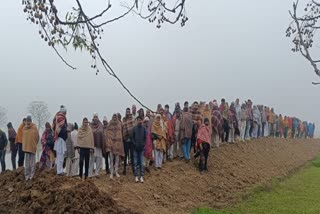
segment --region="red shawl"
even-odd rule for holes
[[[54,136],[55,140],[57,139],[60,132],[64,125],[65,125],[66,121],[66,117],[63,113],[59,112],[55,115],[55,116],[53,120],[53,123],[52,128],[54,131]]]
[[[199,127],[197,135],[197,146],[200,146],[198,145],[205,142],[206,143],[212,144],[211,143],[211,132],[209,126],[207,126],[204,124],[203,124]]]
[[[168,120],[167,123],[167,130],[168,130],[167,134],[167,138],[169,145],[172,145],[174,142],[174,128],[172,120]]]

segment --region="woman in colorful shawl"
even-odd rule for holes
[[[93,133],[89,125],[89,122],[87,118],[84,118],[81,126],[78,132],[78,138],[77,140],[78,146],[80,150],[80,157],[79,166],[80,170],[79,171],[79,175],[82,180],[83,176],[83,165],[85,165],[85,171],[84,176],[85,174],[85,179],[87,179],[89,174],[89,167],[90,155],[93,154],[94,150],[94,142]]]
[[[13,170],[16,170],[16,161],[17,149],[17,145],[15,144],[16,136],[16,132],[14,128],[13,127],[11,122],[10,121],[7,125],[8,131],[8,139],[10,143],[11,159]]]
[[[167,140],[168,146],[167,144],[169,159],[169,161],[173,161],[174,155],[175,155],[174,152],[175,140],[174,131],[174,127],[172,119],[171,120],[167,120],[167,131],[168,129],[167,136]]]
[[[204,171],[204,170],[208,171],[207,163],[209,151],[210,151],[211,133],[211,131],[209,127],[209,119],[207,118],[204,119],[204,124],[201,125],[198,130],[197,139],[197,143],[196,145],[197,149],[200,153],[200,157],[199,168],[200,172]]]
[[[211,145],[214,146],[219,147],[219,143],[220,141],[224,141],[224,121],[221,113],[217,105],[215,105],[213,106],[212,117],[212,141]]]
[[[42,169],[46,167],[46,168],[50,168],[53,166],[54,160],[54,154],[53,150],[54,146],[54,136],[53,131],[51,128],[50,122],[49,124],[48,121],[45,125],[45,129],[46,128],[42,135],[41,141],[42,147],[42,153],[40,159],[39,168]]]
[[[101,121],[100,121],[97,113],[94,113],[92,122],[90,125],[91,128],[93,132],[94,140],[94,154],[92,158],[91,160],[90,158],[89,173],[89,177],[94,175],[93,174],[94,168],[94,164],[96,164],[95,172],[95,176],[99,176],[100,174],[100,170],[102,169],[103,155],[102,151],[104,150],[104,143],[105,145],[104,134],[103,125]]]
[[[238,128],[238,121],[236,115],[236,110],[234,104],[235,103],[231,103],[231,105],[229,109],[228,110],[228,120],[229,132],[228,143],[234,143],[235,141],[235,134],[236,132],[239,133]]]
[[[114,175],[119,178],[120,176],[118,172],[120,161],[120,157],[124,157],[125,155],[123,142],[122,131],[122,127],[121,123],[118,119],[116,114],[112,115],[112,119],[109,123],[107,129],[106,151],[110,153],[110,170],[111,172],[110,179],[113,179]]]
[[[164,130],[163,126],[161,126],[161,116],[162,115],[158,114],[155,119],[152,125],[151,131],[152,135],[153,142],[155,149],[155,165],[156,169],[161,169],[164,156],[165,155],[163,155],[166,150],[166,134]]]
[[[150,173],[149,166],[150,166],[150,162],[153,161],[153,150],[152,143],[151,128],[149,124],[149,120],[151,120],[147,117],[145,117],[144,120],[144,126],[146,129],[146,142],[144,155],[145,159],[145,170]]]
[[[71,136],[71,132],[73,131],[73,124],[69,123],[68,124],[67,128],[68,136],[68,137],[66,141],[66,147],[67,149],[65,154],[66,160],[66,175],[69,176],[73,176],[72,168],[73,160],[75,156],[75,152],[74,143]]]

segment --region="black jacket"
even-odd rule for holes
[[[5,133],[5,131],[4,133],[1,129],[0,132],[0,150],[4,150],[4,148],[6,148],[8,142],[7,137]]]
[[[144,150],[146,142],[146,135],[147,135],[145,127],[137,125],[137,126],[134,127],[132,131],[132,138],[133,144],[135,149],[140,151],[143,150]]]

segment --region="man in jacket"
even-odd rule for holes
[[[144,126],[142,126],[142,122],[143,120],[139,115],[137,118],[137,124],[133,129],[132,135],[132,139],[134,147],[134,169],[135,181],[139,183],[139,179],[137,170],[138,164],[140,168],[140,182],[143,183],[144,181],[144,177],[143,179],[144,173],[144,153],[146,142],[146,130]]]

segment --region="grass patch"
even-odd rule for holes
[[[270,183],[273,184],[255,188],[250,196],[243,202],[233,207],[220,210],[214,210],[206,208],[197,209],[191,213],[194,214],[315,214],[320,213],[320,202],[319,204],[320,196],[320,155],[312,163],[312,165],[292,176],[292,177],[280,182],[276,180]]]

